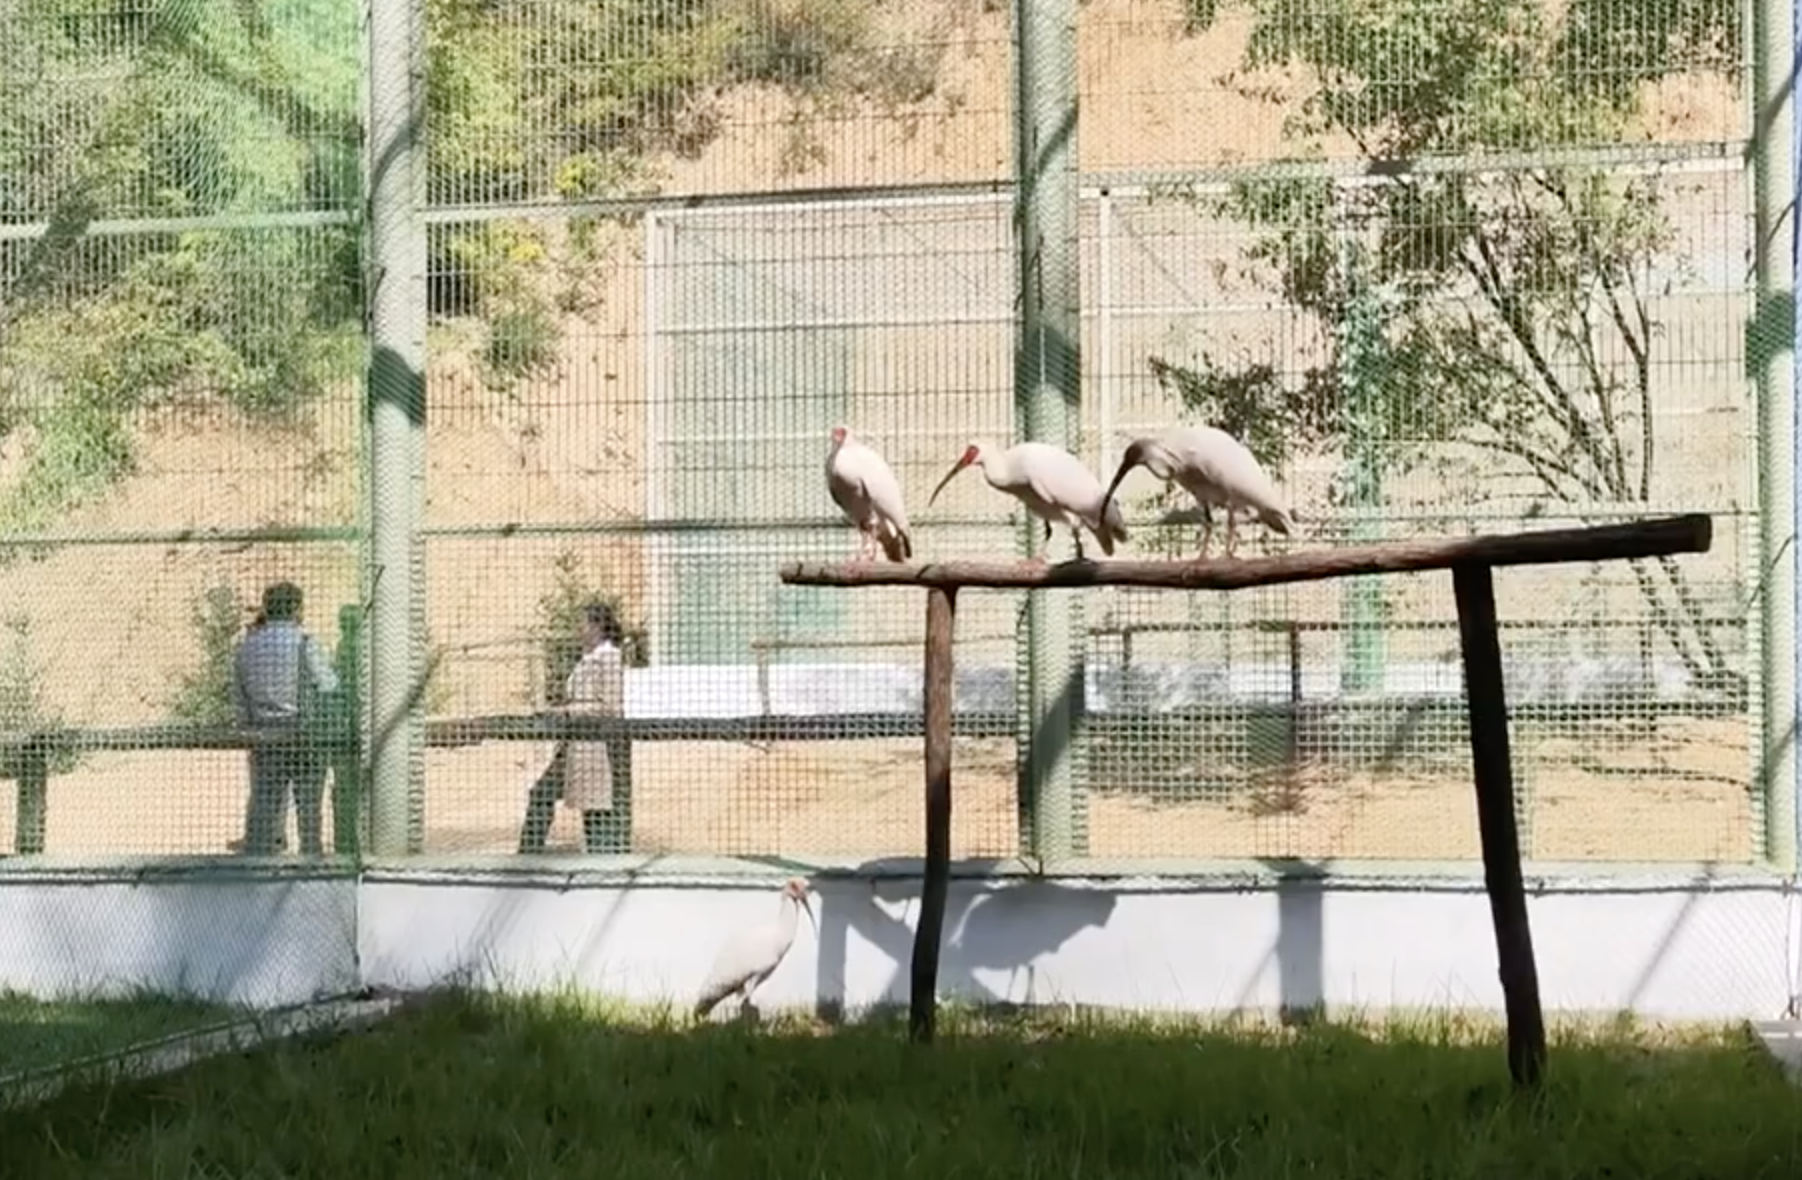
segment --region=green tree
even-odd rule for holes
[[[32,632],[32,621],[28,615],[17,614],[0,619],[0,732],[13,736],[52,733],[67,728],[63,710],[51,697],[46,687],[47,665],[38,655]],[[82,754],[66,747],[53,747],[48,761],[51,774],[68,773],[79,764]]]
[[[1670,74],[1729,70],[1740,60],[1738,12],[1723,0],[1577,0],[1560,14],[1532,0],[1248,0],[1254,24],[1243,63],[1246,70],[1303,66],[1317,84],[1284,129],[1295,159],[1321,156],[1329,139],[1349,140],[1364,158],[1393,163],[1383,183],[1344,185],[1327,178],[1242,179],[1218,199],[1179,193],[1256,229],[1247,258],[1327,341],[1318,361],[1291,372],[1220,348],[1185,366],[1154,360],[1153,373],[1193,414],[1228,418],[1273,462],[1294,448],[1335,452],[1359,441],[1386,473],[1431,466],[1450,477],[1447,442],[1534,479],[1551,503],[1649,502],[1656,488],[1653,404],[1656,317],[1655,261],[1670,269],[1673,232],[1658,179],[1574,166],[1511,168],[1483,175],[1409,166],[1437,157],[1629,142],[1644,86]],[[1640,590],[1665,635],[1693,674],[1708,683],[1735,683],[1700,598],[1674,562],[1633,563]],[[1363,381],[1348,381],[1346,322],[1376,307],[1380,315],[1377,357]]]
[[[92,235],[94,220],[251,215],[307,209],[354,210],[359,142],[356,12],[333,0],[296,0],[272,19],[258,6],[213,0],[142,6],[108,0],[21,0],[0,18],[0,223],[44,225],[43,233],[0,241],[0,433],[29,432],[24,475],[1,510],[13,527],[35,528],[132,468],[134,414],[164,406],[216,403],[262,419],[287,420],[333,381],[353,373],[361,318],[357,230],[348,224],[295,229]]]
[[[649,664],[648,635],[643,627],[630,624],[620,596],[597,587],[584,576],[580,557],[573,550],[565,549],[555,558],[553,585],[540,600],[536,637],[542,648],[544,679],[541,697],[548,705],[562,704],[564,684],[582,654],[579,628],[582,609],[591,601],[603,601],[613,608],[626,634],[622,654],[628,667],[643,667]]]
[[[235,721],[232,693],[235,654],[246,616],[246,605],[230,583],[221,583],[206,589],[192,610],[191,622],[200,651],[199,663],[193,670],[180,676],[170,708],[170,715],[177,720],[194,724],[223,725]]]

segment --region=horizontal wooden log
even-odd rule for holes
[[[427,719],[426,744],[436,748],[451,748],[495,741],[554,741],[562,739],[719,742],[821,741],[920,737],[924,732],[922,714],[886,712],[805,716],[757,715],[737,717],[623,718],[546,713]],[[293,737],[231,726],[183,724],[129,727],[49,730],[32,733],[0,734],[0,758],[12,763],[28,750],[45,754],[66,751],[243,750],[259,745],[290,743]],[[956,733],[966,737],[1013,737],[1018,724],[1013,712],[965,713],[956,718]],[[314,739],[322,748],[338,748],[343,744],[329,733]]]
[[[780,579],[786,584],[853,587],[864,586],[974,587],[1006,589],[1075,588],[1113,585],[1196,590],[1227,590],[1364,575],[1450,569],[1459,565],[1507,566],[1638,559],[1709,550],[1713,525],[1708,515],[1696,514],[1610,525],[1303,550],[1266,557],[1182,561],[1084,560],[1041,566],[1024,562],[954,561],[915,563],[792,563],[781,568]]]
[[[527,714],[427,720],[427,744],[435,748],[453,748],[495,741],[552,741],[564,738],[621,738],[634,741],[745,742],[806,742],[920,738],[924,732],[923,714],[890,712],[807,716],[769,716],[625,719]],[[1436,722],[1461,722],[1465,712],[1462,698],[1389,696],[1364,699],[1228,700],[1161,711],[1101,711],[1088,714],[1084,725],[1097,739],[1130,741],[1136,745],[1191,744],[1197,730],[1243,723],[1247,718],[1293,716],[1310,719],[1406,712]],[[58,752],[114,751],[243,750],[271,739],[266,734],[226,727],[176,724],[0,734],[0,779],[14,777],[21,757],[28,748],[46,756]],[[1623,717],[1705,717],[1742,715],[1745,704],[1729,699],[1665,699],[1636,695],[1610,697],[1610,710]],[[1594,702],[1526,702],[1510,707],[1513,718],[1527,723],[1578,724],[1597,716]],[[953,732],[963,739],[1012,739],[1018,724],[1013,711],[954,713]],[[320,746],[337,748],[328,738]]]
[[[922,714],[886,712],[800,716],[756,715],[738,717],[634,718],[545,714],[428,720],[426,742],[432,747],[453,747],[493,741],[623,738],[638,741],[746,742],[815,741],[920,737],[924,731]],[[956,719],[959,736],[1013,737],[1018,720],[1010,713],[966,714]]]

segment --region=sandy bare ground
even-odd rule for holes
[[[640,849],[676,853],[825,855],[871,857],[919,853],[922,789],[917,745],[906,741],[783,744],[765,750],[737,744],[643,743],[637,748],[635,841]],[[1450,759],[1379,774],[1316,763],[1291,771],[1220,771],[1202,798],[1117,790],[1094,792],[1088,805],[1091,852],[1098,857],[1476,858],[1478,845],[1469,777]],[[1746,862],[1755,855],[1746,730],[1741,722],[1670,720],[1647,738],[1541,741],[1517,751],[1517,774],[1532,799],[1530,848],[1538,859]],[[245,786],[241,754],[125,754],[100,756],[52,782],[48,846],[53,855],[216,853],[241,831]],[[501,853],[513,848],[525,792],[549,753],[541,744],[496,744],[430,753],[427,775],[427,849],[439,853]],[[956,749],[954,851],[959,856],[1003,856],[1017,851],[1012,744],[969,740]],[[0,790],[0,847],[12,846],[11,785]],[[574,817],[560,810],[553,846],[575,847]]]

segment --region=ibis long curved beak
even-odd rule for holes
[[[1136,448],[1129,448],[1105,492],[1099,507],[1100,518],[1105,520],[1109,505],[1113,498],[1116,490],[1127,474],[1141,462],[1141,456]]]
[[[970,464],[970,458],[966,455],[959,459],[939,482],[933,491],[928,501],[929,507],[935,501],[937,496],[942,490],[956,475]]]
[[[810,923],[814,930],[817,939],[819,929],[817,920],[811,906],[810,901],[806,893],[802,893],[799,898],[800,904],[802,908],[806,913]]]

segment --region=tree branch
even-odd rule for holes
[[[1574,443],[1585,452],[1590,462],[1606,477],[1609,467],[1605,455],[1598,446],[1584,414],[1552,369],[1539,345],[1529,316],[1512,290],[1483,231],[1479,228],[1473,231],[1472,239],[1481,258],[1481,267],[1473,266],[1467,255],[1461,255],[1484,291],[1485,297],[1525,353],[1537,379],[1567,407],[1566,426]],[[1615,498],[1627,498],[1617,494]]]
[[[1612,459],[1616,484],[1625,491],[1633,483],[1628,479],[1624,442],[1620,433],[1614,398],[1616,383],[1605,375],[1597,352],[1594,326],[1590,316],[1587,292],[1577,294],[1575,312],[1582,325],[1582,331],[1574,336],[1595,395]],[[1611,262],[1597,251],[1593,232],[1587,228],[1587,219],[1571,197],[1567,186],[1560,177],[1549,174],[1533,174],[1534,181],[1556,201],[1575,230],[1583,255],[1608,298],[1611,317],[1626,339],[1629,350],[1638,362],[1642,354],[1615,298],[1610,276]],[[1641,464],[1641,500],[1649,498],[1644,492],[1646,468]]]
[[[1625,268],[1625,281],[1636,315],[1638,335],[1629,323],[1615,283],[1607,268],[1600,269],[1600,281],[1607,296],[1612,318],[1622,334],[1634,364],[1641,430],[1641,452],[1639,458],[1639,499],[1649,501],[1654,448],[1653,420],[1650,381],[1649,341],[1651,325],[1644,303],[1633,282],[1631,267]]]

